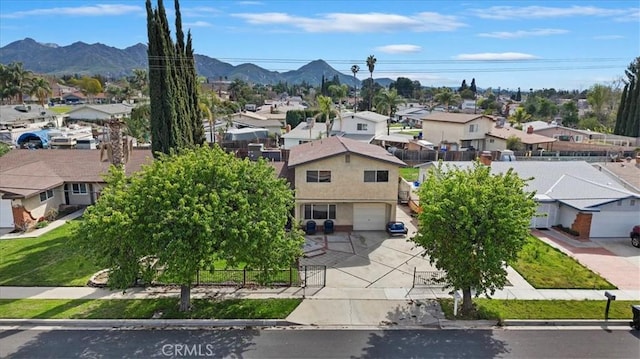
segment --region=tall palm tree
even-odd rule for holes
[[[32,74],[32,72],[24,69],[22,62],[16,62],[9,65],[9,70],[11,75],[12,81],[17,88],[18,92],[17,94],[19,103],[23,103],[23,93],[27,92],[27,88],[28,80]]]
[[[354,103],[354,112],[357,112],[358,103],[357,98],[357,79],[356,74],[359,72],[360,68],[357,64],[353,64],[351,68],[351,72],[353,73],[354,79],[354,98],[355,96]]]
[[[374,55],[369,55],[366,60],[366,64],[370,73],[371,84],[370,82],[371,88],[369,102],[369,108],[367,109],[371,110],[372,101],[373,97],[373,90],[374,86],[373,79],[373,72],[375,68],[375,64],[377,60]]]
[[[387,120],[387,135],[391,134],[390,133],[390,121],[397,109],[399,104],[406,104],[407,102],[403,97],[399,95],[395,88],[390,90],[384,90],[377,94],[375,99],[376,105],[376,110],[379,112],[385,111],[383,113],[389,116]]]
[[[332,111],[332,106],[333,102],[331,97],[320,95],[317,98],[318,106],[321,112],[317,114],[316,117],[325,116],[326,135],[328,138],[333,125],[333,120],[329,119]]]
[[[40,77],[31,79],[28,94],[33,97],[37,97],[39,104],[44,107],[44,105],[52,94],[52,90],[50,85],[48,81]]]

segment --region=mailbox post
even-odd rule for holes
[[[616,300],[616,296],[613,294],[607,291],[606,290],[604,294],[607,298],[607,303],[605,311],[605,320],[608,320],[609,311],[610,307],[610,303],[612,300]]]

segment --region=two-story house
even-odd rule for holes
[[[479,114],[469,114],[441,112],[435,111],[422,118],[423,139],[431,143],[436,144],[449,150],[459,150],[463,148],[481,150],[485,149],[485,143],[486,135],[493,127],[495,123],[495,118],[491,116]]]
[[[309,221],[314,221],[321,227],[326,219],[332,219],[337,230],[384,230],[387,222],[395,220],[398,191],[399,168],[406,164],[380,147],[344,137],[333,136],[295,146],[290,151],[288,165],[289,170],[294,172],[295,203],[294,217],[298,223],[303,224]]]
[[[345,112],[335,119],[332,130],[333,133],[345,137],[368,143],[372,141],[377,135],[382,135],[387,133],[387,122],[390,117],[370,111],[364,111],[360,112]]]

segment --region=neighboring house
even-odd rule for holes
[[[485,150],[486,134],[495,126],[495,119],[491,116],[479,114],[473,114],[451,113],[434,111],[422,119],[423,139],[440,147],[445,147],[449,150],[459,150],[463,148],[473,148],[477,150]]]
[[[313,120],[309,120],[300,123],[289,132],[282,135],[283,142],[282,149],[290,149],[298,145],[322,138],[327,137],[327,132],[325,123],[319,123]]]
[[[100,150],[25,150],[13,149],[0,158],[0,227],[22,227],[39,219],[52,210],[58,210],[61,206],[68,205],[84,206],[94,204],[105,184],[104,176],[108,171],[110,163],[106,161],[100,161]],[[128,174],[138,171],[142,164],[149,163],[152,159],[152,152],[145,150],[135,150],[131,154],[125,167]]]
[[[553,124],[549,124],[542,122],[545,124],[524,124],[524,129],[528,129],[531,125],[533,128],[533,133],[557,139],[559,141],[566,141],[578,143],[588,143],[591,138],[603,136],[602,134],[597,132],[592,131],[575,129]]]
[[[382,115],[369,111],[364,111],[362,112],[344,112],[334,120],[332,131],[332,133],[348,138],[364,142],[369,143],[378,135],[387,135],[387,126],[388,116]]]
[[[494,126],[487,134],[487,139],[484,150],[493,151],[507,149],[507,141],[509,138],[514,136],[520,139],[525,151],[533,151],[542,148],[546,150],[551,150],[551,146],[556,139],[532,133],[534,132],[532,126],[526,133],[520,130],[509,126]]]
[[[282,124],[279,120],[268,119],[268,118],[255,113],[249,112],[242,112],[231,115],[229,121],[237,128],[264,128],[268,130],[270,134],[280,135],[282,132]]]
[[[399,167],[407,165],[380,147],[347,138],[334,136],[295,146],[289,152],[288,169],[293,172],[296,203],[294,213],[297,223],[304,224],[313,219],[321,229],[326,219],[331,219],[338,230],[384,230],[387,222],[395,220],[398,195]]]
[[[637,224],[640,217],[640,194],[628,190],[615,178],[583,161],[533,161],[511,162],[490,161],[490,159],[484,163],[490,166],[493,174],[504,173],[512,168],[521,178],[532,178],[527,185],[527,190],[536,192],[535,199],[538,204],[537,215],[531,219],[530,227],[535,228],[549,228],[555,225],[561,225],[578,231],[581,238],[598,237],[626,237],[633,226]],[[435,165],[432,161],[418,166],[420,170],[419,177],[422,183],[426,177],[429,169]],[[447,162],[444,166],[455,166],[459,168],[469,168],[474,162],[462,161],[460,162]]]
[[[463,101],[460,107],[461,110],[466,113],[473,113],[473,112],[478,110],[477,104],[475,100],[463,100]],[[477,111],[480,112],[482,111]]]
[[[29,132],[38,131],[46,127],[58,127],[62,126],[66,115],[57,114],[45,107],[37,105],[11,105],[9,106],[0,106],[0,142],[17,145],[17,141],[24,133]]]
[[[404,123],[413,127],[416,124],[421,124],[421,120],[423,117],[431,112],[429,109],[422,107],[409,107],[397,111],[394,115],[394,122],[399,122]]]
[[[123,104],[101,104],[96,105],[92,104],[93,105],[85,105],[75,108],[68,112],[68,119],[72,121],[83,121],[100,123],[112,119],[122,119],[130,116],[134,106]]]

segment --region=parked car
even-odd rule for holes
[[[631,242],[634,247],[636,247],[640,248],[640,225],[635,225],[630,233]]]
[[[386,231],[392,236],[397,235],[405,235],[409,232],[407,228],[403,222],[395,221],[393,222],[389,222],[386,227]]]

